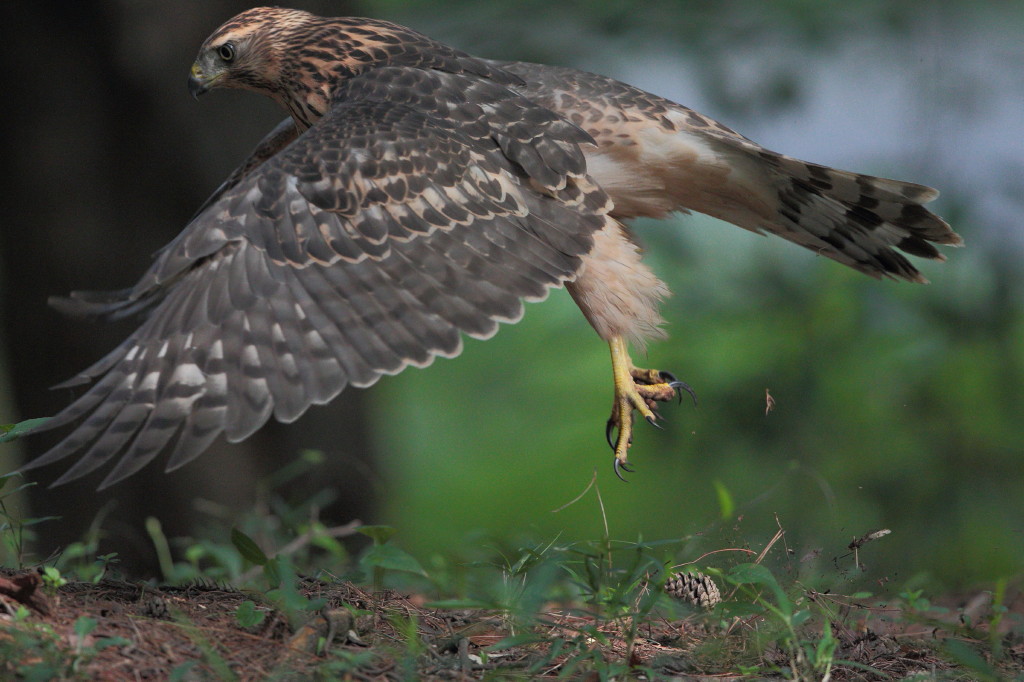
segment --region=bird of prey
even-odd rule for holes
[[[628,471],[635,412],[655,424],[657,402],[671,400],[690,388],[667,372],[637,368],[627,348],[662,335],[658,304],[668,289],[644,264],[623,220],[697,211],[753,231],[777,235],[871,276],[925,281],[901,253],[943,260],[935,245],[959,245],[962,239],[924,205],[939,194],[929,187],[828,168],[775,153],[691,109],[612,79],[566,68],[477,58],[391,22],[360,18],[325,18],[293,9],[256,7],[228,20],[202,44],[187,83],[195,97],[215,88],[239,88],[270,96],[289,114],[212,195],[134,287],[117,293],[74,293],[57,307],[101,319],[141,316],[140,327],[120,346],[65,385],[90,384],[80,396],[42,428],[76,425],[66,438],[26,467],[36,467],[76,455],[77,461],[56,483],[73,480],[120,456],[102,485],[117,482],[169,450],[168,471],[191,461],[222,433],[231,441],[243,440],[272,417],[290,423],[311,405],[327,403],[347,386],[368,387],[382,375],[459,354],[462,334],[485,339],[522,315],[524,301],[543,299],[552,287],[565,286],[611,353],[615,397],[605,433],[614,453],[614,472]]]

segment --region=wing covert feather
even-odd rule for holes
[[[247,437],[271,418],[293,421],[311,405],[327,402],[348,385],[369,386],[381,376],[460,352],[462,333],[484,338],[494,333],[500,321],[515,321],[522,315],[522,301],[543,298],[549,289],[572,279],[596,232],[608,222],[608,197],[586,177],[580,143],[589,139],[581,130],[499,85],[464,76],[390,67],[353,79],[345,99],[336,103],[321,121],[294,139],[285,125],[269,137],[271,145],[291,139],[286,146],[225,183],[181,235],[164,249],[125,302],[102,303],[115,310],[145,299],[150,314],[127,342],[77,378],[94,383],[47,426],[79,422],[67,438],[27,466],[32,468],[83,452],[59,484],[86,474],[120,456],[103,485],[128,477],[166,449],[172,449],[167,468],[175,468],[198,456],[220,432],[233,442]],[[401,86],[409,92],[384,99]]]

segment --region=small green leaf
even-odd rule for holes
[[[264,566],[269,562],[268,558],[259,546],[248,536],[236,528],[232,528],[231,533],[231,539],[232,543],[244,559],[255,565]]]
[[[327,460],[326,456],[322,450],[310,449],[306,449],[301,452],[301,459],[308,464],[313,465],[318,465],[322,464]]]
[[[820,667],[832,662],[838,642],[832,633],[832,627],[830,622],[826,621],[823,626],[823,634],[816,647],[816,656],[815,660]]]
[[[780,586],[772,573],[761,564],[747,564],[736,565],[730,572],[728,577],[733,582],[739,584],[758,584],[769,588],[775,597],[776,603],[787,619],[791,617],[793,610],[793,604]]]
[[[24,519],[21,523],[22,527],[30,527],[38,524],[61,519],[61,516],[46,516],[42,517],[36,517],[28,519]]]
[[[257,609],[255,603],[251,600],[246,600],[239,605],[235,612],[236,621],[241,628],[252,628],[260,624],[266,617],[266,612]]]
[[[67,581],[56,567],[50,566],[43,567],[42,577],[43,583],[48,587],[55,589],[65,585]]]
[[[426,576],[426,572],[413,556],[393,545],[374,545],[369,548],[363,556],[360,561],[363,566],[414,573],[419,575]]]
[[[107,638],[98,639],[92,648],[97,652],[99,652],[105,649],[114,646],[122,647],[132,645],[131,641],[122,637],[111,637]]]
[[[732,496],[724,484],[717,480],[714,480],[713,483],[716,493],[720,509],[720,513],[722,518],[727,520],[732,518],[735,509],[735,505]]]
[[[32,481],[27,481],[20,484],[12,490],[8,491],[7,495],[18,493],[34,487],[38,484]],[[6,487],[6,484],[14,478],[22,479],[22,475],[18,473],[11,473],[0,478],[0,488]],[[62,518],[58,516],[52,518]]]
[[[98,624],[96,620],[88,617],[83,616],[77,619],[74,624],[74,630],[76,635],[80,638],[84,638],[94,631]]]
[[[976,675],[975,679],[986,682],[990,680],[994,682],[999,676],[994,668],[969,644],[961,640],[953,639],[947,639],[942,648],[945,653],[956,662],[970,669]]]
[[[47,422],[51,418],[46,417],[42,418],[36,418],[27,420],[14,424],[0,425],[0,442],[6,442],[14,440],[24,435],[33,429]]]
[[[769,570],[760,564],[747,563],[738,565],[733,567],[728,576],[731,581],[740,584],[752,584],[773,585],[777,586],[777,582]]]
[[[168,682],[181,682],[188,680],[195,679],[193,676],[193,668],[195,668],[201,663],[197,660],[191,660],[193,661],[188,661],[174,668],[168,678]]]
[[[278,559],[276,558],[267,561],[264,565],[265,576],[269,586],[273,589],[277,588],[281,585],[282,579],[280,563]]]
[[[357,529],[359,533],[363,534],[369,537],[373,540],[375,545],[381,545],[387,542],[398,530],[390,526],[378,525],[366,525]]]
[[[793,614],[791,623],[793,627],[798,627],[808,620],[811,615],[810,609],[803,609]]]

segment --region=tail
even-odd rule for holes
[[[919,282],[927,281],[913,265],[896,249],[910,255],[942,261],[946,259],[934,245],[963,246],[963,240],[943,219],[924,206],[939,195],[939,191],[926,186],[844,171],[802,161],[759,148],[757,155],[768,169],[777,202],[777,214],[774,219],[763,223],[748,216],[740,226],[750,229],[764,229],[874,277],[885,276]]]
[[[876,278],[885,277],[920,282],[927,281],[903,254],[945,261],[935,245],[962,246],[963,240],[944,220],[924,206],[938,196],[938,191],[927,186],[844,171],[774,153],[727,129],[697,128],[695,112],[683,115],[683,107],[665,114],[670,126],[648,127],[634,137],[639,143],[628,148],[607,144],[593,154],[592,172],[616,203],[612,214],[624,219],[634,215],[660,216],[670,211],[697,211],[755,232],[774,234]]]

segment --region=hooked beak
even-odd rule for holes
[[[189,92],[197,100],[199,96],[205,93],[211,88],[212,84],[215,79],[208,79],[204,73],[198,61],[192,65],[187,83]]]

